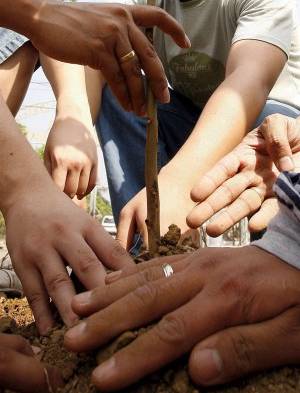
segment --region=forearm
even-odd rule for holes
[[[0,166],[1,170],[0,183],[0,210],[6,215],[10,207],[14,204],[17,199],[22,198],[25,192],[34,193],[36,188],[44,187],[47,182],[51,182],[50,178],[47,172],[38,156],[32,149],[26,139],[19,130],[17,125],[6,105],[1,95],[0,98]]]
[[[86,90],[85,75],[85,71],[83,66],[65,63],[54,60],[43,54],[40,54],[41,63],[46,76],[50,83],[57,101],[56,117],[63,119],[67,117],[70,117],[78,119],[84,122],[91,123],[91,117],[89,103]]]
[[[198,177],[206,172],[218,161],[238,144],[254,124],[264,105],[268,94],[268,89],[263,86],[259,81],[254,78],[245,78],[243,69],[237,70],[228,76],[211,97],[204,109],[193,131],[188,139],[176,155],[164,169],[164,171],[170,171],[176,173],[181,173],[188,170],[187,180],[192,187]]]
[[[95,123],[100,110],[101,109],[102,91],[106,83],[101,71],[93,69],[89,67],[85,67],[86,88],[92,117],[93,123]]]

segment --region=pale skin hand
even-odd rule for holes
[[[139,27],[145,27],[156,26],[171,36],[178,45],[184,48],[188,48],[190,43],[181,26],[170,16],[164,11],[159,8],[142,6],[128,6],[117,4],[72,3],[62,4],[54,1],[34,0],[16,0],[11,7],[0,4],[0,20],[1,26],[10,28],[29,37],[35,47],[50,57],[62,61],[90,66],[101,71],[118,99],[126,110],[133,110],[138,114],[145,114],[145,96],[141,68],[145,71],[150,80],[155,97],[162,102],[168,102],[169,97],[167,80],[161,63],[155,51]],[[137,58],[131,61],[121,64],[120,59],[133,50],[136,52]]]
[[[0,389],[7,389],[24,393],[46,393],[49,391],[46,380],[44,366],[34,357],[34,353],[28,342],[23,337],[4,334],[0,334]],[[51,387],[55,392],[58,387],[63,387],[63,380],[58,369],[47,366],[47,372]]]
[[[45,164],[48,171],[59,188],[72,198],[77,195],[79,199],[90,193],[96,184],[97,176],[97,165],[98,161],[96,144],[92,135],[92,123],[84,125],[82,120],[78,121],[72,118],[68,118],[61,120],[56,118],[47,140],[45,151]]]
[[[117,281],[115,275],[107,279],[108,286],[74,297],[73,306],[75,312],[83,316],[90,316],[65,335],[65,346],[74,351],[83,351],[99,347],[125,331],[144,326],[159,320],[149,331],[140,336],[132,343],[115,354],[94,371],[92,381],[102,391],[113,391],[124,388],[157,370],[186,353],[190,352],[189,365],[189,374],[196,384],[213,385],[227,382],[252,372],[266,369],[285,364],[296,364],[300,362],[299,349],[300,328],[299,319],[300,272],[274,256],[256,247],[250,246],[244,248],[228,249],[205,249],[188,256],[183,255],[150,261],[135,267],[135,272],[129,275],[121,273]],[[175,274],[169,278],[165,278],[161,266],[164,262],[172,265]]]
[[[190,197],[190,193],[200,175],[205,173],[210,169],[239,143],[255,121],[261,111],[267,97],[283,67],[287,57],[280,49],[263,42],[245,40],[234,44],[228,57],[225,80],[214,93],[205,107],[196,125],[189,138],[176,155],[162,170],[159,176],[159,182],[161,202],[161,221],[162,235],[166,232],[169,225],[175,223],[180,227],[183,234],[188,228],[186,218],[195,204]],[[121,210],[118,230],[118,238],[124,247],[129,247],[132,243],[134,231],[136,227],[146,239],[146,193],[144,189]],[[263,54],[268,52],[268,58]]]
[[[6,105],[0,96],[0,165],[1,169],[0,186],[0,207],[5,219],[7,231],[7,243],[14,267],[22,283],[25,293],[32,308],[39,331],[43,334],[53,325],[53,318],[50,309],[50,296],[65,323],[70,326],[77,318],[71,308],[71,301],[75,293],[72,282],[67,273],[65,264],[70,265],[78,278],[86,288],[92,288],[104,282],[105,272],[104,266],[114,270],[124,266],[129,266],[133,263],[122,247],[108,235],[101,225],[70,201],[71,200],[56,187],[39,158],[29,145],[24,137],[20,132]]]
[[[279,170],[300,169],[300,122],[282,115],[272,115],[266,119],[260,127],[247,135],[241,144],[218,163],[205,175],[201,178],[192,191],[192,199],[199,204],[190,212],[187,218],[188,225],[193,228],[199,227],[216,213],[220,212],[207,226],[207,233],[211,236],[219,236],[232,226],[243,218],[252,215],[249,224],[249,229],[254,232],[260,231],[266,228],[271,219],[275,216],[278,210],[278,205],[272,189],[279,174]]]

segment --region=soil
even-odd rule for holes
[[[97,389],[89,383],[91,372],[98,364],[109,358],[111,354],[130,343],[139,335],[144,333],[146,329],[140,329],[136,331],[126,332],[109,345],[101,349],[98,353],[80,354],[70,353],[63,348],[63,339],[65,327],[58,324],[47,337],[39,337],[33,319],[29,306],[26,299],[8,299],[0,296],[0,333],[20,334],[30,341],[32,345],[39,347],[41,351],[37,356],[44,362],[57,367],[62,371],[66,386],[57,393],[97,393]],[[122,391],[124,393],[296,393],[300,393],[300,369],[287,367],[258,375],[248,378],[229,386],[210,389],[194,387],[187,373],[187,358],[184,357],[157,373],[148,377],[134,386]],[[194,250],[193,245],[187,241],[178,247],[180,233],[172,226],[169,233],[162,241],[160,253],[166,255],[190,252]],[[138,258],[137,262],[150,258],[148,254],[144,253]],[[14,393],[6,391],[3,393]]]

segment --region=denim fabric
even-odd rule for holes
[[[13,31],[3,28],[0,27],[0,64],[1,64],[6,60],[22,46],[29,40],[25,37]]]
[[[116,223],[118,223],[119,213],[126,203],[144,187],[144,152],[146,137],[146,125],[145,120],[137,117],[131,113],[127,113],[121,108],[107,86],[103,92],[101,113],[97,121],[96,128],[103,151],[107,173],[113,211]],[[202,111],[188,99],[175,91],[170,90],[171,102],[166,105],[158,105],[159,141],[159,148],[158,163],[160,168],[172,159],[191,133]],[[279,113],[293,117],[299,116],[300,112],[293,107],[269,100],[258,119],[257,125],[261,123],[265,117],[274,113]]]

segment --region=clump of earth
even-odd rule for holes
[[[90,376],[93,369],[117,351],[131,342],[139,335],[144,333],[147,328],[126,332],[108,345],[95,352],[84,354],[77,354],[69,352],[63,348],[63,339],[66,327],[58,324],[56,328],[51,331],[47,337],[40,337],[35,326],[30,308],[25,298],[21,299],[8,299],[0,296],[0,333],[20,334],[30,341],[32,345],[40,348],[38,355],[39,359],[45,363],[59,368],[62,372],[65,383],[64,387],[56,393],[98,393],[97,389],[90,384]],[[228,386],[208,389],[194,386],[187,372],[187,357],[183,357],[160,371],[144,379],[134,386],[122,390],[123,393],[300,393],[300,368],[287,367],[254,376]],[[159,251],[159,255],[171,255],[192,252],[194,248],[193,244],[187,240],[183,244],[179,244],[180,232],[175,226],[171,226],[169,232],[162,240]],[[149,255],[145,252],[137,259],[137,263],[149,259]],[[9,391],[4,391],[4,393],[16,393]]]

